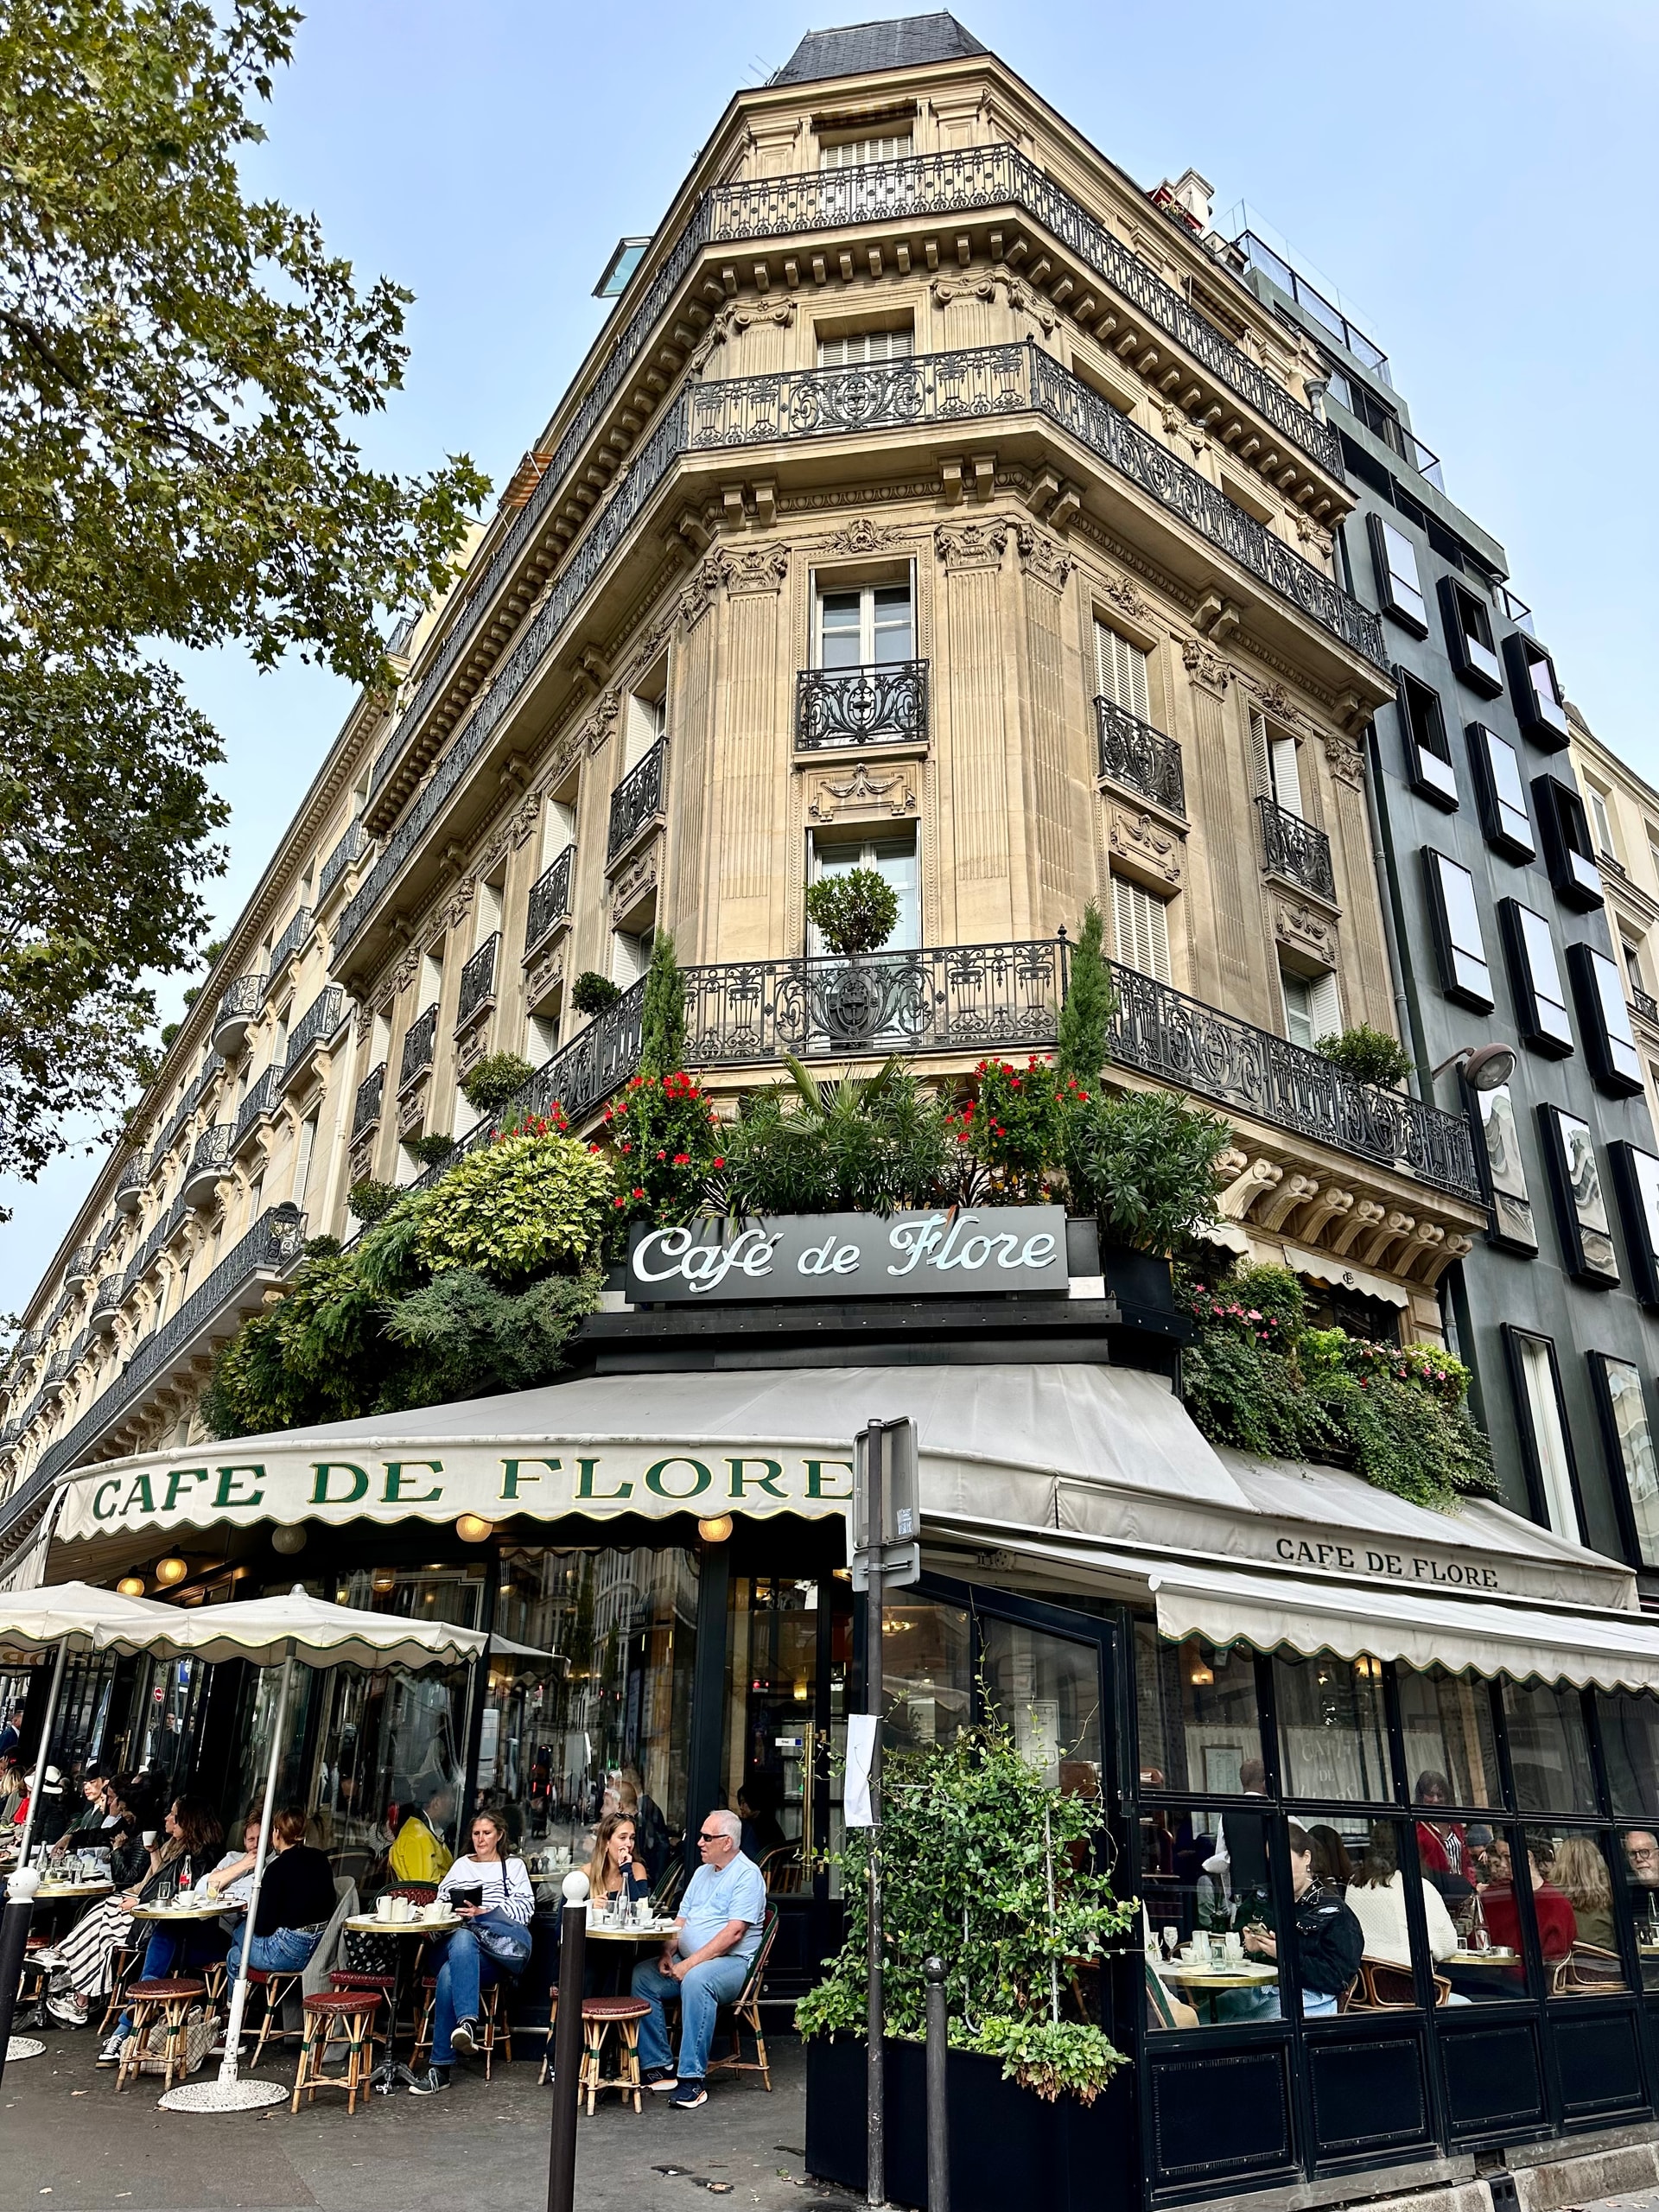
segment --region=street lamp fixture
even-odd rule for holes
[[[1516,1065],[1515,1049],[1503,1043],[1487,1043],[1462,1048],[1432,1070],[1431,1082],[1454,1066],[1459,1068],[1468,1088],[1478,1093],[1501,1088],[1511,1079]]]

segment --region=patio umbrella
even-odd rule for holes
[[[229,1603],[175,1617],[184,1648],[209,1662],[238,1657],[260,1667],[283,1667],[240,1965],[231,2002],[220,2072],[214,2081],[181,2085],[159,2101],[164,2109],[201,2113],[254,2109],[282,2101],[288,2093],[270,2083],[238,2080],[238,2050],[246,2002],[252,1936],[268,1854],[283,1738],[296,1661],[317,1669],[341,1664],[410,1670],[463,1663],[475,1658],[488,1640],[483,1632],[438,1621],[427,1622],[341,1606],[313,1597],[297,1584],[287,1596]]]

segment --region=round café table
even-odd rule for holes
[[[369,2076],[367,2088],[385,2096],[397,2086],[410,2087],[416,2078],[409,2066],[395,2059],[391,2040],[397,2016],[407,1997],[419,1949],[404,1949],[400,1943],[396,1963],[391,2004],[389,2008],[386,2055]],[[464,1924],[457,1915],[425,1918],[418,1910],[410,1920],[391,1920],[372,1913],[352,1916],[343,1923],[346,1929],[361,1934],[425,1940],[449,1935]]]
[[[1212,1963],[1177,1960],[1159,1962],[1156,1970],[1164,1980],[1178,1982],[1196,2001],[1207,2000],[1211,2024],[1218,2023],[1217,1999],[1227,1992],[1259,1989],[1279,1982],[1277,1967],[1236,1962]]]
[[[598,1919],[590,1906],[587,1932],[588,1941],[642,1947],[652,1943],[661,1944],[678,1933],[678,1923],[671,1918],[653,1920],[643,1926],[632,1923],[626,1925],[608,1924]],[[613,1983],[620,1984],[625,1968],[631,1970],[632,1961],[623,1958],[607,1962],[606,1972]],[[626,1990],[616,1987],[609,1991],[599,1986],[594,1994],[627,1994]]]

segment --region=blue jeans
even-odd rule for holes
[[[254,1936],[247,1961],[251,1969],[283,1973],[300,1971],[309,1961],[321,1936],[308,1931],[279,1929],[268,1936]],[[247,1922],[244,1921],[232,1939],[226,1963],[228,1980],[233,1984],[239,1973]]]
[[[481,1990],[505,1978],[505,1970],[482,1949],[471,1929],[462,1928],[450,1936],[436,1974],[432,2056],[434,2066],[448,2066],[454,2063],[451,2037],[456,2022],[479,2019]]]
[[[652,2009],[639,2023],[639,2047],[643,2065],[648,2069],[668,2068],[672,2063],[664,2008],[666,2000],[677,1993],[681,2003],[681,2035],[677,2070],[682,2080],[702,2080],[706,2071],[709,2047],[720,2004],[734,2000],[742,1989],[749,1971],[749,1961],[730,1955],[699,1963],[677,1981],[660,1972],[660,1953],[645,1957],[634,1967],[631,1993],[647,2001]]]
[[[149,1939],[138,1979],[148,1980],[169,1977],[216,1963],[226,1957],[229,1938],[215,1922],[175,1929],[157,1929]],[[124,2038],[131,2033],[130,2012],[123,2012],[118,2031]]]

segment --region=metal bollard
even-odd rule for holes
[[[41,1878],[35,1869],[21,1867],[9,1879],[6,1904],[0,1916],[0,2075],[3,2079],[34,1909],[34,1896]]]
[[[928,2212],[950,2212],[950,2175],[946,1965],[941,1958],[932,1955],[925,1961],[926,2026],[925,2058]]]
[[[582,2010],[588,1885],[586,1875],[576,1871],[564,1878],[561,1936],[558,2009],[554,2040],[553,2108],[550,2144],[548,2212],[574,2212],[579,2082],[583,2048]]]

